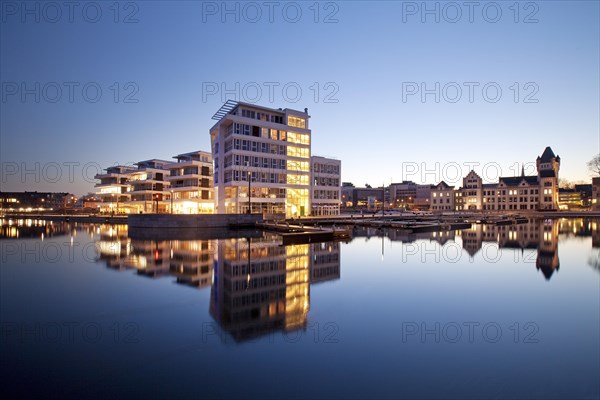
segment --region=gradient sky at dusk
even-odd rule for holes
[[[200,149],[210,151],[208,130],[215,122],[210,118],[223,102],[221,93],[209,95],[202,89],[213,82],[231,89],[256,81],[264,90],[259,98],[251,87],[227,97],[271,107],[310,108],[313,153],[342,159],[342,179],[358,186],[408,179],[430,183],[453,177],[456,163],[467,173],[466,162],[495,163],[484,172],[480,166],[474,169],[492,181],[500,168],[502,175],[515,175],[515,163],[532,162],[549,144],[562,160],[560,177],[573,181],[591,179],[585,163],[600,151],[599,103],[600,37],[600,10],[598,1],[558,1],[520,2],[518,17],[513,2],[477,2],[471,23],[468,8],[461,6],[462,15],[455,24],[447,21],[456,17],[455,4],[428,2],[428,7],[440,6],[440,23],[431,15],[402,13],[423,7],[423,2],[318,2],[319,22],[315,24],[315,2],[277,3],[270,23],[267,8],[259,1],[263,13],[254,24],[255,9],[242,3],[228,2],[228,8],[239,7],[239,23],[232,14],[221,22],[222,3],[140,1],[120,4],[117,24],[113,2],[95,2],[85,10],[93,20],[97,6],[103,14],[95,24],[82,17],[84,1],[74,10],[72,22],[65,6],[55,23],[56,11],[39,3],[3,2],[0,16],[1,132],[2,191],[37,190],[68,191],[79,195],[93,190],[93,174],[102,167],[154,158],[168,159],[177,154]],[[420,94],[402,98],[406,82],[424,83],[430,88],[456,81],[462,88],[462,97],[453,104],[441,95],[439,104],[431,93],[422,103]],[[90,81],[102,89],[102,95],[96,104],[84,99],[81,88]],[[484,100],[481,87],[494,81],[503,91],[496,103]],[[21,98],[21,84],[33,89],[40,82],[40,102],[36,102],[33,93]],[[22,15],[23,7],[40,7],[40,22],[31,14]],[[52,81],[64,87],[56,104],[48,101],[57,96]],[[77,82],[72,103],[65,82]],[[465,82],[477,82],[471,103]],[[125,96],[137,88],[136,103],[124,102]],[[265,82],[277,83],[271,100]],[[303,14],[298,22],[291,23],[298,5]],[[497,4],[502,13],[497,23],[487,22],[494,18]],[[39,162],[38,172],[21,176],[23,167],[34,171]],[[525,103],[526,96],[535,92],[536,103]],[[519,82],[519,97],[515,103],[514,83]],[[74,178],[70,183],[67,163],[71,163]],[[296,96],[292,85],[302,88],[302,96]],[[450,84],[447,99],[457,95]],[[122,23],[129,14],[137,23]],[[290,88],[286,99],[281,88],[287,84]],[[61,177],[57,180],[56,165],[61,166]],[[120,87],[116,103],[114,82]],[[315,99],[315,81],[320,89]],[[409,175],[416,165],[419,172]]]

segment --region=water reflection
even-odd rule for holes
[[[14,220],[10,219],[6,220],[0,218],[0,239],[37,238],[43,239],[49,237],[65,235],[69,233],[70,229],[70,224],[63,222],[57,222],[41,220],[27,219],[18,219]]]
[[[306,328],[310,304],[310,286],[322,282],[339,280],[341,276],[340,242],[332,242],[283,246],[277,234],[253,232],[249,237],[236,237],[194,240],[136,239],[128,230],[126,225],[84,224],[27,220],[3,220],[0,225],[0,238],[41,238],[62,235],[76,235],[78,230],[83,231],[94,241],[97,259],[109,268],[122,271],[134,270],[138,275],[153,278],[172,277],[177,284],[204,289],[210,288],[209,314],[216,320],[223,331],[228,333],[238,342],[279,330],[286,332]],[[560,267],[558,251],[559,235],[592,237],[593,250],[588,264],[600,272],[600,251],[594,250],[600,246],[600,222],[589,219],[532,220],[525,224],[501,226],[475,224],[469,230],[415,233],[398,230],[383,231],[372,228],[354,228],[354,240],[361,238],[381,237],[383,255],[383,238],[404,245],[421,240],[433,241],[442,246],[451,242],[460,243],[464,252],[473,258],[487,242],[495,244],[499,250],[535,251],[536,267],[548,281]]]

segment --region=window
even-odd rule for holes
[[[305,127],[305,119],[292,116],[288,116],[288,125],[291,126],[304,129]]]

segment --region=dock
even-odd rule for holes
[[[315,242],[319,242],[350,239],[351,235],[351,228],[339,228],[334,226],[325,228],[325,227],[306,226],[303,224],[291,224],[288,222],[283,223],[269,222],[258,222],[256,225],[257,228],[267,231],[276,232],[282,237],[283,245],[290,244],[302,244]]]

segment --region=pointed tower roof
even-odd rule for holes
[[[548,147],[546,147],[541,157],[540,158],[541,162],[545,163],[550,162],[551,162],[553,158],[557,158],[549,145]]]

